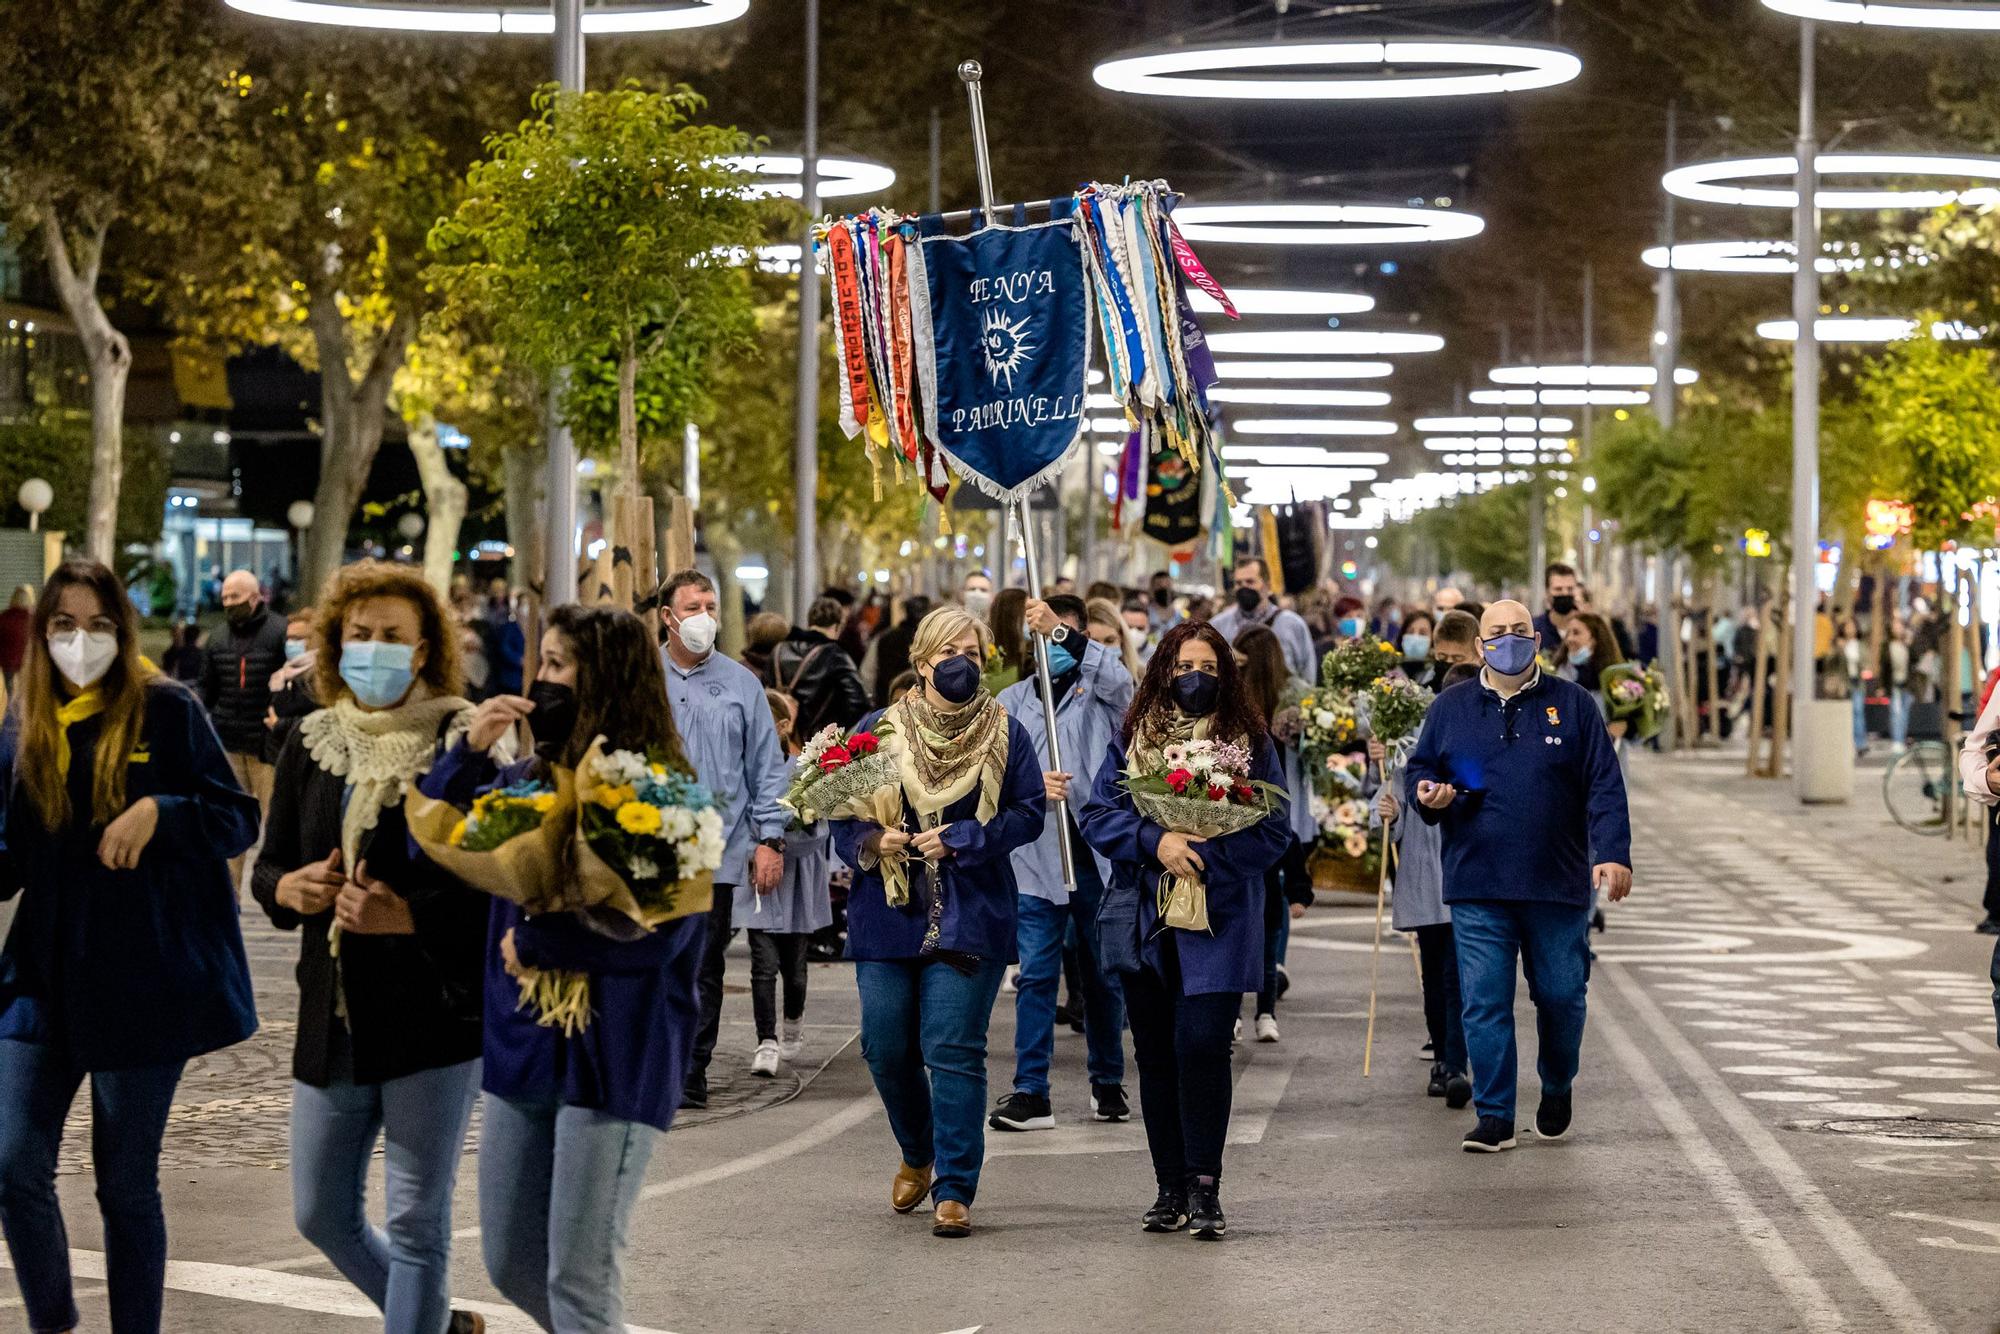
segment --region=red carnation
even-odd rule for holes
[[[1246,784],[1239,784],[1233,790],[1234,797],[1239,801],[1247,804],[1253,802],[1255,798],[1255,790]]]
[[[863,731],[855,734],[846,741],[846,749],[854,758],[874,754],[880,745],[878,739],[873,733]]]
[[[1230,789],[1219,785],[1210,785],[1207,790],[1208,798],[1212,801],[1223,801],[1227,796]]]
[[[822,772],[831,773],[851,763],[854,755],[844,746],[837,744],[828,748],[821,756],[818,763]]]
[[[1193,774],[1185,768],[1171,770],[1165,777],[1165,782],[1177,795],[1184,794],[1193,781]]]

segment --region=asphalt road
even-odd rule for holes
[[[1733,756],[1636,760],[1637,888],[1599,943],[1574,1134],[1559,1145],[1533,1139],[1532,1019],[1525,1002],[1521,1148],[1492,1158],[1457,1149],[1470,1118],[1423,1096],[1421,1009],[1408,944],[1391,935],[1382,954],[1373,1077],[1362,1079],[1373,904],[1349,900],[1315,909],[1294,936],[1281,1043],[1242,1045],[1223,1193],[1232,1235],[1219,1245],[1138,1231],[1152,1188],[1141,1127],[1089,1123],[1080,1036],[1058,1038],[1055,1131],[990,1138],[973,1239],[944,1242],[885,1203],[897,1155],[854,1043],[855,993],[844,965],[813,968],[809,1059],[775,1083],[748,1079],[748,997],[732,993],[717,1067],[725,1095],[666,1138],[634,1222],[628,1290],[634,1329],[700,1334],[746,1331],[1012,1332],[1385,1330],[1994,1331],[2000,1323],[2000,1091],[1987,939],[1970,932],[1984,870],[1976,849],[1908,836],[1888,823],[1866,770],[1851,806],[1800,811],[1782,788],[1745,781]],[[167,1326],[174,1331],[364,1331],[369,1309],[292,1231],[284,1156],[291,942],[251,931],[266,1032],[191,1071],[169,1137],[164,1178],[173,1241]],[[470,1162],[461,1174],[456,1289],[489,1312],[495,1334],[532,1328],[499,1304],[479,1268]],[[86,1160],[69,1153],[62,1188],[80,1275],[103,1272]],[[994,1096],[1011,1074],[1012,1000],[1003,995],[992,1026]],[[84,1282],[86,1329],[107,1328],[101,1282]],[[0,1296],[0,1329],[22,1328],[18,1300]],[[748,980],[740,945],[731,982]]]

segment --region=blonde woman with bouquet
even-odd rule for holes
[[[1231,1098],[1230,1055],[1232,1033],[1244,993],[1258,990],[1263,980],[1265,875],[1281,858],[1291,838],[1283,771],[1265,719],[1245,688],[1228,641],[1208,623],[1185,622],[1165,633],[1079,819],[1085,839],[1112,863],[1113,875],[1099,916],[1105,966],[1120,974],[1128,1006],[1144,1116],[1159,1196],[1141,1221],[1148,1232],[1169,1233],[1190,1227],[1202,1239],[1220,1239],[1227,1230],[1218,1192]],[[1143,777],[1161,774],[1176,793],[1184,789],[1195,751],[1243,756],[1245,772],[1199,779],[1218,803],[1266,794],[1263,817],[1236,832],[1210,839],[1174,832],[1142,813],[1131,787]],[[1198,884],[1206,900],[1207,931],[1173,926],[1159,903],[1162,880]]]

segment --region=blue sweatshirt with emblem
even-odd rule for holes
[[[1441,827],[1444,902],[1498,900],[1557,902],[1582,906],[1592,902],[1592,862],[1631,865],[1630,829],[1623,777],[1603,717],[1587,690],[1542,672],[1506,700],[1480,677],[1447,689],[1433,701],[1405,773],[1405,799],[1424,821]],[[1458,794],[1448,807],[1433,810],[1417,801],[1418,784],[1424,780],[1454,785]]]

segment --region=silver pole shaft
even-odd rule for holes
[[[812,221],[819,209],[817,169],[820,23],[819,0],[806,0],[804,141],[802,151],[802,200],[807,218],[802,244],[799,294],[800,342],[797,372],[794,462],[794,495],[795,517],[793,603],[795,620],[802,623],[818,587],[820,563],[817,546],[817,453],[819,410],[819,317],[820,283],[813,260]]]
[[[986,224],[991,226],[994,193],[981,89],[982,68],[977,61],[965,61],[957,70],[967,89],[979,187]],[[1063,771],[1056,706],[1046,640],[1040,635],[1031,634],[1039,693],[1043,709],[1050,767],[1052,771]],[[1018,525],[1030,594],[1039,599],[1043,587],[1031,502],[1025,502]],[[1055,812],[1064,887],[1068,893],[1075,893],[1076,879],[1069,833],[1070,822],[1067,802],[1056,802]]]
[[[1586,366],[1595,364],[1594,351],[1594,270],[1591,261],[1585,260],[1583,270],[1582,318],[1582,359]],[[1595,527],[1594,505],[1590,491],[1583,490],[1582,515],[1583,537],[1580,549],[1585,585],[1589,586],[1595,582],[1597,550],[1601,543],[1591,541],[1590,536]],[[1579,471],[1586,476],[1590,475],[1594,418],[1593,409],[1587,401],[1582,407],[1579,452]]]
[[[1652,392],[1654,412],[1662,428],[1671,432],[1677,417],[1678,304],[1676,271],[1671,262],[1676,239],[1676,198],[1670,193],[1666,194],[1661,234],[1670,262],[1661,272],[1656,291],[1656,323],[1653,335],[1652,360],[1655,376]],[[1659,553],[1655,561],[1656,579],[1655,594],[1660,632],[1660,661],[1675,710],[1674,726],[1666,741],[1669,750],[1677,748],[1692,700],[1681,670],[1679,609],[1681,554],[1670,548]],[[1669,102],[1666,132],[1665,166],[1670,170],[1677,162],[1677,105]]]
[[[576,454],[572,431],[562,412],[568,373],[559,370],[552,379],[547,408],[548,430],[545,494],[547,511],[546,566],[544,573],[544,601],[551,607],[576,601],[578,580],[576,541]],[[554,27],[554,77],[564,92],[582,92],[585,74],[585,49],[582,31],[582,0],[552,0]]]
[[[1820,391],[1820,350],[1815,328],[1819,308],[1817,184],[1815,24],[1807,19],[1800,26],[1800,126],[1797,147],[1797,202],[1794,221],[1796,265],[1793,288],[1793,313],[1797,324],[1795,344],[1792,513],[1793,585],[1793,640],[1792,713],[1794,781],[1801,796],[1807,788],[1810,757],[1797,741],[1807,735],[1807,716],[1816,695],[1815,639]]]

